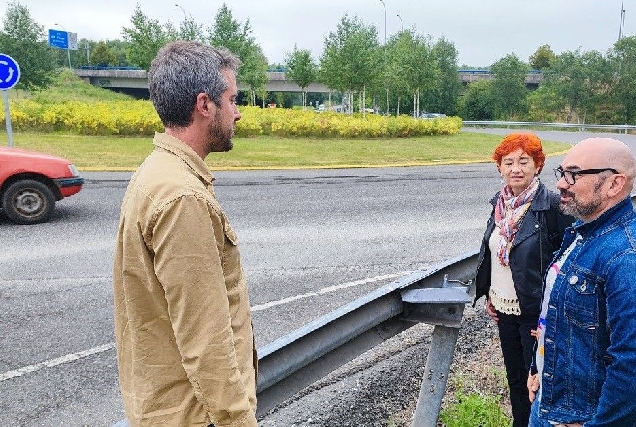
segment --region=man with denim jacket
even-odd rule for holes
[[[631,150],[620,141],[608,138],[590,138],[580,142],[569,151],[560,167],[555,170],[561,197],[560,207],[563,212],[579,219],[566,231],[562,245],[546,275],[543,306],[539,322],[536,360],[537,374],[529,376],[528,387],[533,406],[529,426],[636,426],[636,400],[633,396],[633,388],[636,381],[636,217],[630,198],[636,172],[636,164]]]
[[[153,150],[132,177],[123,200],[114,260],[115,333],[120,386],[127,420],[131,426],[239,426],[256,427],[256,356],[246,281],[241,265],[237,236],[215,196],[213,185],[214,178],[204,160],[208,153],[230,151],[236,122],[241,116],[236,105],[236,73],[240,61],[228,51],[195,42],[177,41],[164,46],[152,62],[148,77],[150,97],[166,130],[155,135]]]

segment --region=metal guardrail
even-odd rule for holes
[[[462,122],[465,127],[466,125],[473,126],[498,127],[546,127],[560,129],[575,129],[579,131],[584,131],[587,129],[599,129],[623,131],[626,135],[629,130],[636,130],[636,125],[610,125],[596,124],[574,123],[559,123],[510,121],[470,121],[466,120]]]
[[[380,343],[420,322],[435,325],[427,360],[426,369],[416,410],[414,425],[425,427],[436,425],[457,338],[465,304],[471,301],[472,289],[468,286],[454,286],[453,282],[470,280],[476,271],[477,251],[461,257],[449,260],[426,270],[414,272],[376,290],[259,349],[259,375],[257,389],[257,416],[262,416],[282,402],[329,373]]]

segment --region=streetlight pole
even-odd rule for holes
[[[69,69],[72,69],[71,62],[70,52],[69,39],[69,34],[65,27],[58,23],[53,24],[60,27],[67,33],[67,52],[69,67]]]
[[[387,34],[387,25],[386,10],[386,6],[384,1],[383,0],[379,0],[382,5],[383,5],[384,11],[384,43],[386,46]]]
[[[181,5],[177,4],[175,4],[175,7],[180,8],[184,15],[184,21],[187,21],[188,20],[187,15],[184,9]]]
[[[401,30],[403,33],[403,22],[402,18],[400,14],[397,14],[398,19],[399,18],[401,25]]]
[[[386,6],[384,1],[383,0],[379,0],[382,5],[383,5],[384,11],[384,56],[386,62],[386,44],[387,40],[386,19]],[[389,90],[387,86],[386,88],[386,114],[388,117],[389,113]],[[385,65],[385,70],[386,68],[386,63]]]

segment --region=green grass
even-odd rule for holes
[[[65,101],[93,102],[97,101],[128,100],[135,99],[130,96],[88,84],[81,79],[68,69],[61,69],[54,76],[51,86],[43,90],[38,90],[30,92],[22,90],[12,89],[8,91],[9,99],[32,99],[43,104],[50,103],[57,103]]]
[[[500,397],[476,393],[464,394],[461,391],[456,394],[457,403],[449,408],[442,411],[440,415],[440,419],[446,427],[503,427],[510,426],[511,422],[501,409],[499,405]]]
[[[335,168],[381,166],[405,166],[483,162],[491,161],[492,151],[501,140],[501,136],[477,133],[461,132],[457,135],[410,138],[353,140],[331,139],[288,139],[272,137],[246,138],[234,138],[234,150],[226,153],[212,153],[206,159],[212,170],[311,168]],[[66,134],[13,133],[13,147],[46,152],[64,157],[74,162],[80,170],[134,170],[152,150],[152,139],[148,137],[120,137],[86,136]],[[544,141],[544,149],[548,155],[560,153],[569,148],[569,144]],[[7,133],[1,133],[0,144],[6,146],[8,142]]]

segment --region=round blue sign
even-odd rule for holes
[[[17,62],[11,57],[5,54],[0,53],[0,90],[6,90],[10,89],[18,83],[20,76],[20,70]]]

